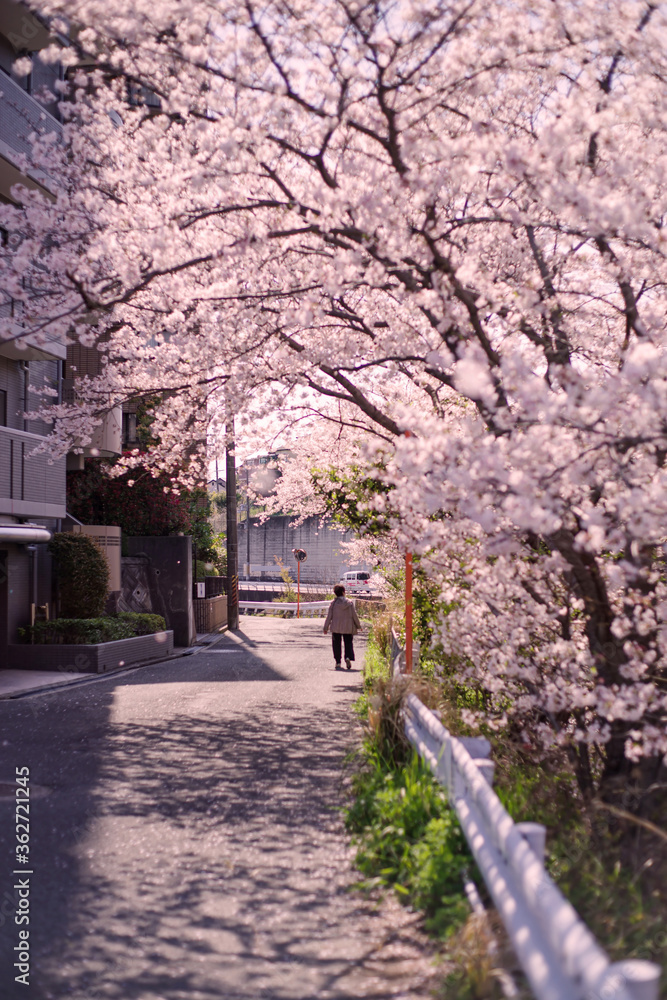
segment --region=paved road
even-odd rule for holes
[[[30,817],[30,875],[14,876],[14,798],[0,797],[0,997],[54,1000],[349,1000],[356,998],[426,1000],[432,971],[414,916],[387,899],[381,906],[348,889],[356,877],[339,810],[343,797],[343,757],[356,737],[351,706],[360,689],[360,672],[334,672],[329,643],[321,634],[321,621],[243,618],[241,632],[226,635],[213,647],[182,659],[82,685],[0,704],[0,782],[12,782],[15,767],[29,766],[33,792]],[[19,929],[14,922],[19,880],[29,881],[30,985],[14,982]]]

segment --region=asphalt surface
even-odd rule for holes
[[[241,630],[188,657],[85,684],[0,703],[0,998],[40,1000],[280,1000],[424,1000],[432,995],[433,969],[416,917],[391,900],[370,900],[354,890],[353,850],[344,832],[340,810],[345,798],[345,754],[359,737],[351,707],[361,688],[360,657],[351,672],[336,672],[320,619],[291,620],[243,617]],[[29,851],[20,850],[16,836],[16,768],[30,768]],[[20,838],[25,840],[26,810],[19,810]]]

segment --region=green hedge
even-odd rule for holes
[[[142,635],[146,635],[165,630],[165,620],[160,615],[128,613],[111,616],[92,618],[63,618],[37,622],[33,626],[19,629],[19,637],[28,643],[39,644],[97,644]]]
[[[118,620],[128,624],[134,630],[133,635],[147,635],[166,630],[165,619],[160,615],[148,613],[120,612],[116,616]]]
[[[60,603],[60,613],[64,619],[97,619],[103,612],[109,588],[109,567],[105,556],[97,544],[89,536],[68,532],[54,533],[48,546],[55,562]]]

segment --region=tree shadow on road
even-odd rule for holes
[[[237,1000],[309,1000],[313,998],[390,997],[394,991],[377,984],[366,994],[355,977],[372,969],[380,924],[372,902],[350,895],[350,852],[341,833],[341,764],[353,737],[347,705],[277,707],[271,703],[219,717],[211,710],[114,723],[111,712],[114,686],[152,682],[153,674],[143,673],[40,699],[38,714],[23,703],[3,712],[10,727],[33,727],[23,750],[36,776],[53,791],[35,810],[35,850],[41,863],[35,879],[34,956],[30,1000]],[[210,679],[210,668],[191,662],[186,679]],[[27,993],[3,989],[9,980],[5,965],[1,995],[9,1000]]]

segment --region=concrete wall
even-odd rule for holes
[[[126,565],[136,567],[137,557],[146,561],[145,585],[148,591],[143,607],[138,607],[139,599],[135,592],[138,588],[139,579],[134,579],[128,595],[124,582],[122,601],[132,604],[128,597],[134,594],[134,605],[125,609],[130,610],[145,610],[162,615],[165,619],[167,628],[174,631],[174,645],[179,646],[190,646],[196,639],[192,595],[192,540],[190,536],[175,536],[159,537],[140,536],[127,538],[128,555],[136,560],[132,564],[121,561]]]
[[[153,606],[151,598],[151,590],[149,581],[150,565],[147,557],[133,557],[121,557],[121,590],[117,603],[119,611],[125,611],[143,613],[153,613]]]
[[[132,664],[167,659],[173,651],[173,632],[167,631],[144,636],[140,636],[93,645],[86,644],[68,645],[8,645],[7,666],[15,669],[99,673],[122,668]]]
[[[299,527],[289,527],[293,517],[286,515],[278,515],[270,518],[262,524],[258,518],[250,518],[250,563],[266,565],[274,564],[276,556],[282,559],[296,580],[296,563],[292,554],[292,548],[306,549],[308,559],[301,565],[301,580],[306,583],[336,584],[344,572],[350,568],[347,555],[341,548],[341,542],[351,540],[353,532],[342,532],[328,524],[321,527],[319,517],[310,517]],[[246,540],[247,526],[245,521],[238,525],[239,567],[241,571],[247,555]],[[276,578],[280,578],[276,569]]]

